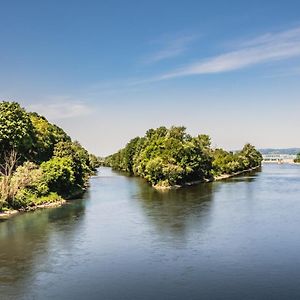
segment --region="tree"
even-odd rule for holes
[[[72,142],[69,136],[60,128],[54,124],[51,124],[46,118],[35,113],[27,113],[17,102],[8,102],[4,101],[0,103],[0,211],[3,206],[17,208],[26,207],[40,203],[56,201],[61,199],[58,193],[62,196],[69,197],[84,190],[88,178],[99,164],[98,160],[95,156],[91,155],[77,142]]]
[[[89,164],[92,170],[94,171],[101,166],[101,162],[102,162],[100,158],[97,157],[93,154],[89,154]]]
[[[2,206],[6,203],[11,203],[15,194],[15,189],[12,183],[12,175],[18,160],[18,155],[16,150],[12,148],[12,150],[4,152],[4,153],[2,161],[4,161],[0,165],[0,209],[2,209]]]
[[[146,133],[144,137],[132,139],[124,148],[107,158],[106,163],[116,169],[122,170],[143,177],[153,185],[169,185],[182,184],[189,181],[198,180],[203,180],[210,177],[211,165],[212,157],[210,147],[210,140],[208,136],[204,135],[200,135],[194,138],[187,134],[185,127],[181,126],[177,127],[174,126],[169,129],[163,126],[156,129],[149,129]]]
[[[84,188],[84,185],[86,181],[87,177],[93,173],[93,169],[90,163],[90,159],[88,151],[81,146],[79,142],[73,142],[70,141],[66,142],[60,142],[56,144],[54,150],[54,154],[53,152],[54,157],[63,158],[69,158],[73,163],[72,171],[73,171],[75,182],[80,188]]]
[[[23,160],[31,156],[32,148],[34,137],[34,129],[29,116],[23,108],[21,108],[19,104],[15,102],[8,102],[4,101],[0,103],[0,161],[3,160],[3,154],[7,151],[14,149],[20,154],[20,159]]]
[[[9,204],[15,208],[27,207],[35,204],[37,199],[44,196],[48,196],[50,192],[47,184],[44,179],[42,170],[39,166],[32,162],[26,161],[22,165],[18,166],[12,177],[11,181],[13,189],[13,196],[12,203]]]
[[[50,190],[56,192],[60,195],[64,196],[68,196],[70,193],[70,191],[74,191],[77,187],[76,184],[76,180],[74,172],[74,161],[69,157],[54,157],[48,161],[41,164],[41,168],[43,173],[43,178]]]
[[[36,113],[29,113],[30,119],[33,125],[34,135],[35,136],[33,144],[33,159],[38,163],[49,160],[52,157],[55,145],[60,142],[64,142],[71,141],[70,137],[60,128],[57,126],[48,122],[46,118],[41,116]]]

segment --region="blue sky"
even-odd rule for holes
[[[99,1],[1,1],[0,20],[0,99],[17,101],[30,110],[35,110],[64,128],[73,138],[78,140],[91,151],[99,155],[107,155],[122,147],[132,137],[143,134],[148,128],[164,125],[185,125],[191,134],[206,133],[212,137],[212,145],[233,149],[241,148],[244,143],[250,142],[259,147],[285,147],[300,146],[299,132],[300,124],[300,1],[295,1]]]

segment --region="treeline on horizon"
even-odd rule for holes
[[[105,160],[105,165],[112,167],[114,169],[124,171],[130,174],[144,178],[155,187],[168,187],[176,185],[182,185],[196,181],[210,181],[221,175],[228,174],[228,175],[247,170],[261,166],[262,156],[252,145],[246,144],[241,151],[233,152],[229,152],[222,149],[212,149],[211,145],[210,136],[202,134],[194,137],[188,134],[185,127],[175,127],[167,128],[163,126],[156,129],[149,129],[143,137],[137,137],[129,141],[125,148],[112,155],[108,156]]]
[[[53,202],[72,197],[81,193],[85,190],[87,179],[95,170],[99,165],[99,159],[94,155],[90,154],[76,141],[72,141],[70,137],[59,127],[48,122],[46,118],[35,113],[27,112],[16,102],[1,101],[0,104],[0,211],[12,208],[17,209],[26,208],[40,204]]]

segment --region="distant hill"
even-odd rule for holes
[[[279,149],[271,148],[264,148],[259,150],[263,155],[266,154],[282,154],[295,155],[299,153],[300,153],[300,148],[277,148]]]

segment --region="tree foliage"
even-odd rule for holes
[[[69,190],[74,190],[76,182],[74,171],[74,161],[69,157],[53,157],[49,161],[41,163],[41,169],[43,173],[43,176],[47,185],[51,191],[57,192],[59,194],[63,196],[67,196]]]
[[[106,158],[105,163],[115,169],[121,170],[144,178],[153,185],[164,186],[180,185],[188,182],[197,181],[210,180],[214,176],[225,173],[228,174],[252,168],[260,165],[262,158],[260,154],[252,145],[246,144],[242,150],[236,153],[228,152],[222,149],[212,150],[209,135],[200,135],[193,137],[186,133],[186,127],[172,127],[168,129],[162,126],[156,129],[149,129],[143,138],[137,137],[131,140],[125,147],[114,154]]]
[[[256,167],[261,165],[262,156],[251,144],[246,144],[241,151],[233,152],[228,152],[222,149],[217,149],[214,151],[213,170],[214,175],[231,174]]]
[[[192,137],[186,133],[185,127],[172,127],[168,129],[165,127],[160,127],[156,129],[151,129],[147,131],[144,137],[140,138],[135,138],[128,143],[125,148],[113,155],[107,158],[107,163],[114,168],[119,169],[144,178],[152,184],[170,186],[168,185],[182,184],[188,181],[209,179],[211,177],[212,155],[210,147],[210,140],[208,136],[204,135],[200,135],[196,137]]]
[[[34,161],[41,162],[49,160],[52,157],[55,145],[60,142],[64,142],[71,141],[70,137],[65,133],[62,129],[55,125],[50,123],[45,117],[41,116],[36,113],[30,113],[30,119],[33,125],[34,129],[33,157]]]
[[[27,113],[17,102],[8,102],[4,101],[0,103],[0,208],[5,207],[21,208],[43,202],[52,201],[61,199],[61,196],[68,198],[73,196],[78,193],[84,191],[88,176],[92,174],[99,165],[99,159],[95,156],[88,153],[77,141],[73,142],[69,136],[62,129],[55,125],[50,123],[46,118],[35,113]]]
[[[31,121],[29,116],[23,108],[21,108],[19,104],[15,102],[5,102],[0,102],[0,160],[2,160],[5,153],[13,149],[22,154],[22,158],[26,158],[31,155],[34,138],[34,127]]]

